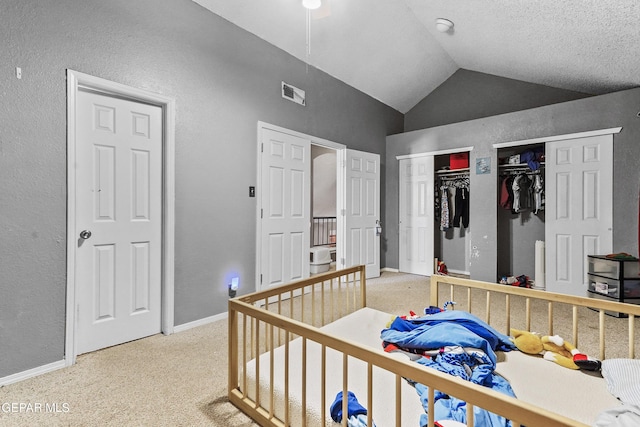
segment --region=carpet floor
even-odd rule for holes
[[[168,336],[157,335],[79,356],[75,365],[0,388],[0,425],[7,426],[248,426],[257,425],[227,401],[227,320],[222,320]],[[367,281],[367,302],[369,307],[396,314],[406,314],[410,309],[420,313],[429,302],[429,280],[425,277],[399,273],[384,272],[381,277]],[[554,313],[560,324],[570,325],[570,313],[558,310]],[[597,314],[580,312],[580,321],[590,323]],[[557,332],[569,338],[570,329]],[[590,349],[594,344],[585,341],[581,343]]]

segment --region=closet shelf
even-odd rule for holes
[[[460,168],[462,169],[446,170],[440,170],[436,171],[437,176],[438,175],[447,175],[464,174],[468,174],[470,170],[470,168]]]
[[[499,165],[500,170],[501,169],[518,169],[523,168],[530,169],[529,165],[526,163],[521,163],[519,164],[503,164]],[[546,162],[540,162],[540,167],[544,167],[545,163]]]

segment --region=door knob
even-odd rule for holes
[[[85,239],[85,240],[90,238],[92,234],[91,231],[87,230],[84,230],[80,232],[80,238]]]

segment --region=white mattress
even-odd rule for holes
[[[518,398],[533,404],[591,425],[601,411],[620,405],[619,401],[608,392],[604,379],[586,372],[567,369],[538,357],[515,352],[499,353],[497,372],[509,380]],[[321,328],[326,332],[360,344],[369,346],[376,351],[383,352],[379,333],[393,316],[371,308],[363,308]],[[377,426],[395,425],[394,401],[395,397],[395,375],[374,367],[373,398],[373,419]],[[315,343],[307,341],[307,425],[322,425],[320,406],[321,347]],[[290,392],[290,425],[301,425],[301,377],[302,365],[300,356],[302,340],[298,338],[290,342]],[[330,417],[329,408],[337,393],[342,390],[342,353],[327,348],[326,419],[323,425],[332,426],[333,422]],[[424,412],[415,389],[402,380],[402,425],[418,426],[420,415]],[[349,358],[349,390],[353,391],[361,405],[367,407],[366,364],[356,359]],[[284,418],[284,347],[279,347],[274,352],[274,368],[275,412],[278,417]],[[262,406],[269,407],[269,353],[260,356],[260,394]],[[255,359],[247,363],[248,393],[251,398],[255,398]]]
[[[603,411],[618,406],[622,403],[607,390],[606,381],[598,373],[582,370],[574,370],[566,368],[544,359],[540,356],[529,355],[518,351],[504,352],[499,352],[499,361],[495,371],[508,380],[518,398],[553,412],[558,413],[586,424],[592,425],[598,414]]]

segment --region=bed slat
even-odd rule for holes
[[[628,318],[629,338],[629,358],[633,359],[634,357],[635,359],[635,316],[631,313]]]
[[[599,331],[600,351],[600,360],[604,360],[605,356],[605,310],[601,309],[600,311],[599,309]]]
[[[554,308],[553,306],[553,302],[548,302],[548,310],[547,308],[548,313],[548,317],[547,321],[548,327],[548,335],[554,335],[553,332],[553,312]]]
[[[400,375],[396,375],[395,388],[395,407],[396,423],[396,427],[402,427],[402,415],[401,411],[402,405],[402,393],[401,389],[402,383],[402,378]]]
[[[486,304],[485,311],[486,313],[485,318],[485,322],[490,325],[491,320],[490,316],[491,308],[491,292],[487,290],[486,295]]]
[[[342,371],[343,375],[343,383],[342,406],[342,426],[346,427],[348,418],[347,419],[348,409],[348,401],[347,397],[348,395],[348,357],[349,357],[347,353],[343,353],[343,367]]]
[[[302,340],[302,367],[301,371],[302,389],[302,396],[301,398],[302,402],[301,407],[306,409],[307,395],[307,343],[307,339],[303,337]],[[302,427],[306,427],[306,413],[304,410],[301,415],[302,419]]]

